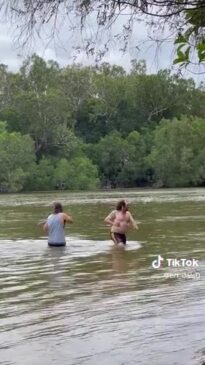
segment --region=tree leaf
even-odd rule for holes
[[[187,39],[184,35],[180,34],[176,39],[174,43],[175,44],[179,44],[183,43],[186,44],[187,43]]]

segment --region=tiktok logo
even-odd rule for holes
[[[155,269],[157,269],[161,267],[161,262],[165,260],[164,259],[162,256],[158,255],[157,259],[153,261],[152,262],[152,267]]]

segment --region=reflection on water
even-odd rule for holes
[[[204,223],[203,224],[205,190],[201,189],[183,190],[123,192],[123,196],[127,196],[132,213],[140,220],[140,231],[130,233],[127,248],[124,252],[113,247],[106,228],[103,223],[103,218],[113,207],[121,192],[77,194],[58,193],[57,197],[74,216],[75,224],[67,230],[67,247],[49,248],[37,223],[39,219],[46,216],[49,210],[48,206],[54,199],[53,194],[37,194],[0,196],[0,205],[4,205],[4,215],[0,224],[0,316],[0,364],[5,365],[57,365],[61,364],[70,365],[119,365],[123,364],[162,365],[202,365],[205,360],[204,280],[205,266],[204,256],[205,252]],[[201,276],[200,280],[167,277],[168,272],[182,274],[185,268],[169,268],[164,265],[158,270],[152,269],[152,261],[159,254],[166,258],[197,258],[200,264],[197,270]]]

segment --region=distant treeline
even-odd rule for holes
[[[205,85],[196,86],[193,79],[184,79],[177,75],[172,75],[169,70],[163,70],[155,74],[146,74],[146,62],[133,60],[131,70],[128,74],[123,68],[105,63],[97,67],[85,67],[74,65],[62,68],[54,61],[46,62],[36,54],[24,61],[18,73],[10,73],[5,65],[0,66],[0,192],[60,189],[87,189],[150,186],[161,187],[176,187],[197,186],[205,184]]]

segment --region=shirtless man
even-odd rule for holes
[[[132,227],[136,229],[138,229],[137,223],[136,223],[131,214],[128,210],[128,206],[125,200],[122,200],[117,203],[116,210],[112,211],[105,219],[105,223],[109,224],[111,227],[111,237],[114,243],[118,246],[126,245],[126,234],[129,228]]]

